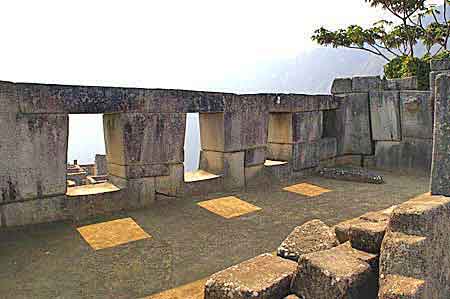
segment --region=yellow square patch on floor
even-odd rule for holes
[[[101,223],[93,224],[77,228],[78,231],[88,244],[95,250],[96,250],[112,247],[131,242],[152,237],[144,231],[132,218],[124,218],[116,220]]]
[[[333,191],[331,190],[314,185],[307,183],[302,183],[290,186],[289,186],[282,189],[286,191],[292,192],[310,197],[313,197],[318,196],[324,193],[325,193]]]
[[[261,208],[257,207],[238,198],[233,196],[224,197],[205,201],[198,203],[198,205],[216,214],[228,219],[261,210]]]

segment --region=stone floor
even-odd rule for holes
[[[138,298],[150,296],[154,298],[197,298],[205,278],[220,270],[265,252],[273,252],[294,227],[317,217],[330,225],[358,216],[369,211],[379,210],[404,201],[429,189],[428,178],[380,172],[385,178],[386,184],[376,185],[338,181],[316,177],[301,179],[281,185],[264,185],[242,192],[181,199],[166,199],[158,201],[152,208],[93,219],[79,223],[52,223],[21,229],[11,229],[0,233],[0,298]]]

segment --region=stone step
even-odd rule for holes
[[[277,255],[297,262],[301,255],[323,250],[327,250],[340,244],[335,234],[335,231],[320,220],[315,219],[305,223],[303,225],[296,227],[280,245],[277,250]]]
[[[390,230],[396,232],[401,232],[412,235],[425,236],[431,231],[432,231],[435,224],[433,220],[439,218],[446,213],[449,213],[450,202],[450,198],[442,196],[433,196],[428,193],[412,199],[400,205],[393,212],[389,224]]]
[[[390,215],[394,207],[376,212],[369,212],[359,217],[342,222],[336,225],[335,228],[336,235],[340,242],[342,243],[350,241],[353,247],[360,250],[371,253],[378,254],[380,251],[381,246],[389,220]]]
[[[421,299],[425,298],[425,282],[426,281],[409,277],[394,275],[388,275],[384,277],[380,277],[380,284],[379,299]]]
[[[205,285],[205,299],[220,299],[224,298],[233,299],[277,299],[282,298],[290,294],[290,285],[296,271],[297,265],[295,262],[269,254],[262,254],[252,259],[248,260],[219,272],[211,276],[207,281]]]
[[[427,266],[426,255],[428,245],[426,237],[409,235],[396,232],[388,232],[384,239],[381,251],[380,260],[380,273],[384,275],[391,275],[391,274],[410,277],[423,277],[424,273],[426,273]]]
[[[338,246],[328,250],[315,252],[310,254],[302,255],[299,260],[297,272],[292,284],[292,291],[298,296],[305,299],[331,298],[335,299],[356,298],[374,299],[377,298],[378,288],[378,283],[376,267],[377,261],[377,256],[352,248],[349,242]]]

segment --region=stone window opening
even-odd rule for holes
[[[108,181],[106,154],[106,149],[103,125],[103,114],[69,114],[68,144],[67,153],[67,170],[66,174],[67,190],[66,195],[71,196],[87,195],[111,192],[119,190],[119,188],[115,186]]]
[[[272,113],[269,113],[268,138],[268,148],[266,161],[264,166],[278,166],[287,164],[290,160],[292,155],[292,113],[288,112],[276,112]]]
[[[184,147],[185,155],[184,168],[185,166],[184,182],[189,183],[213,179],[221,177],[223,173],[223,157],[221,157],[220,144],[223,143],[223,113],[187,113],[186,124],[185,146]]]

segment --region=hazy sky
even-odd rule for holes
[[[244,70],[251,70],[258,65],[297,56],[315,46],[309,38],[315,29],[322,26],[336,28],[354,23],[369,25],[383,17],[383,12],[369,7],[363,0],[324,0],[320,1],[288,0],[265,1],[261,0],[182,0],[138,1],[91,0],[61,1],[47,0],[31,1],[13,0],[0,2],[0,27],[1,33],[0,56],[0,80],[24,82],[173,88],[209,90],[213,86],[226,87],[227,79]],[[84,118],[72,118],[77,125],[71,123],[69,148],[82,141],[94,149],[91,156],[103,146],[101,138],[101,119],[88,116]],[[69,152],[69,160],[80,156]],[[92,127],[96,130],[88,132]]]
[[[0,8],[0,24],[2,40],[0,51],[0,80],[49,82],[83,84],[94,84],[202,89],[207,89],[209,83],[264,61],[295,56],[315,45],[309,40],[313,30],[322,25],[333,28],[353,23],[370,24],[382,16],[382,12],[370,8],[361,0],[330,1],[279,0],[275,1],[253,0],[203,0],[175,1],[171,0],[151,1],[96,1],[92,0],[60,1],[47,0],[31,1],[1,1]]]

